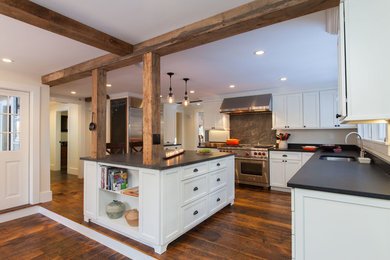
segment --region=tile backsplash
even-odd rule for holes
[[[240,139],[240,144],[275,144],[276,140],[275,136],[277,131],[272,130],[272,112],[263,112],[261,113],[232,114],[230,116],[230,138]]]

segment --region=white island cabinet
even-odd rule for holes
[[[359,260],[374,259],[390,259],[389,235],[390,233],[390,200],[364,197],[348,195],[303,189],[294,188],[292,191],[292,202],[291,206],[292,214],[292,259],[340,260],[349,259]]]
[[[204,160],[183,166],[172,166],[160,168],[151,168],[139,166],[135,167],[120,163],[107,163],[107,160],[86,160],[84,164],[84,220],[93,222],[152,247],[159,254],[165,252],[168,244],[227,205],[234,203],[234,155],[216,157],[206,161]],[[139,187],[139,197],[122,194],[118,191],[110,191],[101,188],[101,173],[103,167],[112,167],[127,170],[129,187]],[[128,225],[124,216],[118,219],[111,219],[106,216],[106,205],[117,199],[125,204],[126,210],[137,209],[139,213],[139,227],[132,227]]]

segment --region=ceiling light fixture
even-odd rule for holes
[[[235,85],[230,85],[229,88],[235,88]]]
[[[14,61],[12,59],[6,58],[2,58],[2,61],[5,63],[11,63]]]
[[[75,95],[77,93],[74,91],[69,92],[73,95]]]
[[[194,90],[190,90],[190,93],[193,94],[196,92]]]
[[[160,98],[164,97],[162,96],[164,95],[160,95]]]
[[[288,79],[285,77],[281,77],[280,80],[282,81],[286,81]]]
[[[263,55],[265,53],[264,50],[257,50],[259,51],[255,51],[254,54],[257,55]]]
[[[172,90],[171,79],[174,74],[173,72],[168,72],[167,75],[169,75],[170,79],[169,91],[168,98],[168,103],[172,104],[174,100],[173,92]]]
[[[112,84],[108,83],[107,82],[106,87],[112,87]]]
[[[189,102],[189,100],[187,90],[187,83],[189,79],[190,78],[183,78],[183,79],[185,82],[185,88],[184,103],[183,101],[184,106],[188,106]]]

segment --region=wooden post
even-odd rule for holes
[[[102,69],[93,69],[92,72],[92,122],[96,124],[96,129],[90,132],[92,137],[91,144],[91,158],[100,158],[106,156],[106,97],[107,93],[106,88],[106,71]]]
[[[150,52],[143,55],[143,164],[152,164],[155,160],[159,160],[159,158],[161,147],[161,143],[153,144],[153,135],[155,140],[160,141],[161,124],[160,107],[160,55]]]

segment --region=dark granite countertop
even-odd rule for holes
[[[292,144],[288,144],[288,148],[286,149],[280,149],[276,146],[275,148],[270,148],[269,151],[276,151],[295,152],[307,152],[312,153],[316,151],[310,151],[304,150],[303,151],[302,146],[317,146],[319,151],[320,149],[321,144],[306,144],[290,143]],[[343,150],[355,150],[358,148],[354,145],[340,145],[341,146]],[[335,145],[338,146],[340,146],[339,145]]]
[[[164,147],[175,146],[179,146],[183,144],[164,144]]]
[[[290,152],[305,152],[314,153],[314,151],[310,151],[304,150],[301,148],[290,148],[284,149],[274,148],[270,148],[269,151],[275,151]]]
[[[288,182],[288,187],[322,191],[328,192],[337,193],[390,200],[390,174],[388,164],[378,163],[374,159],[375,164],[362,164],[357,161],[359,155],[357,151],[344,151],[340,153],[336,153],[317,151],[311,158]],[[320,160],[320,155],[347,156],[351,156],[355,157],[356,161],[349,162]]]
[[[193,164],[215,159],[231,156],[234,156],[229,153],[213,152],[209,154],[200,154],[195,151],[185,151],[185,153],[167,160],[163,159],[151,165],[143,164],[143,160],[142,153],[122,154],[108,155],[104,157],[99,159],[95,159],[88,157],[84,157],[80,158],[81,160],[101,162],[102,163],[106,163],[143,168],[147,168],[152,169],[161,170]]]

